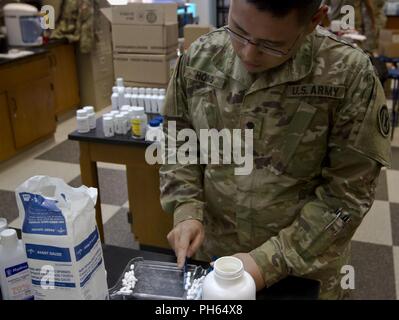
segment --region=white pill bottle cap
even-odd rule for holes
[[[141,116],[145,115],[145,111],[143,107],[132,107],[132,115],[135,116]]]
[[[1,239],[1,243],[4,248],[8,248],[15,247],[18,243],[18,239],[16,231],[13,229],[5,229],[7,230],[3,230],[0,234]]]
[[[87,110],[83,109],[80,109],[79,111],[78,109],[76,114],[78,118],[80,118],[88,116],[88,114]]]

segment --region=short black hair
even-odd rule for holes
[[[262,11],[266,11],[271,13],[277,17],[283,17],[290,13],[293,9],[298,10],[299,17],[306,20],[316,13],[317,9],[320,7],[322,0],[245,0],[249,3],[255,5],[258,10]]]

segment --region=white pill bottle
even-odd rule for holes
[[[202,300],[256,300],[256,288],[255,283],[251,275],[245,271],[241,260],[231,256],[225,256],[227,257],[222,257],[215,261],[214,266],[214,270],[208,274],[204,280],[203,287],[203,293]]]
[[[4,300],[33,300],[33,293],[31,285],[31,276],[28,264],[24,245],[21,240],[18,240],[16,231],[12,229],[6,229],[1,232],[0,259],[0,279],[2,295]]]

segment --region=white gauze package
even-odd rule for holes
[[[33,285],[35,299],[42,300],[101,300],[108,299],[108,290],[101,243],[95,219],[95,206],[97,199],[97,189],[83,186],[79,188],[72,188],[61,179],[44,176],[36,176],[29,179],[16,189],[16,195],[22,227],[22,239],[25,246]]]

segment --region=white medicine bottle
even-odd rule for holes
[[[137,106],[145,108],[145,99],[146,97],[145,92],[145,88],[139,88],[139,93],[137,101],[138,102]]]
[[[31,277],[24,246],[21,240],[18,240],[16,231],[12,229],[6,229],[1,232],[0,257],[0,279],[2,295],[4,300],[33,300],[33,293],[31,283]]]
[[[154,119],[150,121],[149,122],[146,134],[146,141],[153,142],[157,141],[159,142],[161,141],[163,132],[160,125],[160,121],[158,119]]]
[[[146,88],[145,93],[145,112],[148,113],[153,113],[153,101],[152,89],[150,88]]]
[[[163,130],[164,117],[162,116],[158,116],[154,119],[157,120],[158,120],[160,124],[160,129]]]
[[[245,271],[241,260],[235,257],[227,256],[226,257],[222,257],[215,261],[214,266],[214,270],[209,273],[204,280],[202,290],[203,288],[203,300],[256,300],[256,288],[255,283],[251,275]]]
[[[131,101],[130,105],[133,106],[138,106],[139,89],[140,88],[135,87],[133,88],[132,89]]]
[[[76,114],[77,124],[77,129],[79,133],[86,133],[90,132],[90,123],[89,116],[87,110],[81,109],[79,110],[78,110]]]
[[[124,79],[120,77],[116,79],[116,85],[119,87],[124,87]]]
[[[124,104],[125,106],[125,87],[118,87],[118,95],[119,93],[118,102],[118,111]]]
[[[85,109],[89,118],[89,122],[90,130],[92,130],[96,128],[96,116],[95,111],[93,106],[87,106],[83,108],[84,111]]]
[[[6,229],[8,228],[8,223],[6,219],[4,218],[0,218],[0,246],[1,244],[1,232]],[[0,284],[0,291],[1,289],[1,282]]]
[[[8,228],[8,223],[6,219],[4,218],[0,218],[0,235],[2,231]],[[1,243],[1,235],[0,237],[0,245]]]
[[[124,105],[126,105],[130,106],[131,104],[132,89],[131,87],[127,87],[126,89],[125,87],[124,103]]]
[[[113,94],[111,96],[112,110],[116,111],[117,109],[118,111],[119,99],[119,94],[118,87],[114,87],[113,90]]]
[[[0,218],[0,234],[3,230],[7,229],[8,225],[8,223],[6,219],[4,218]]]

